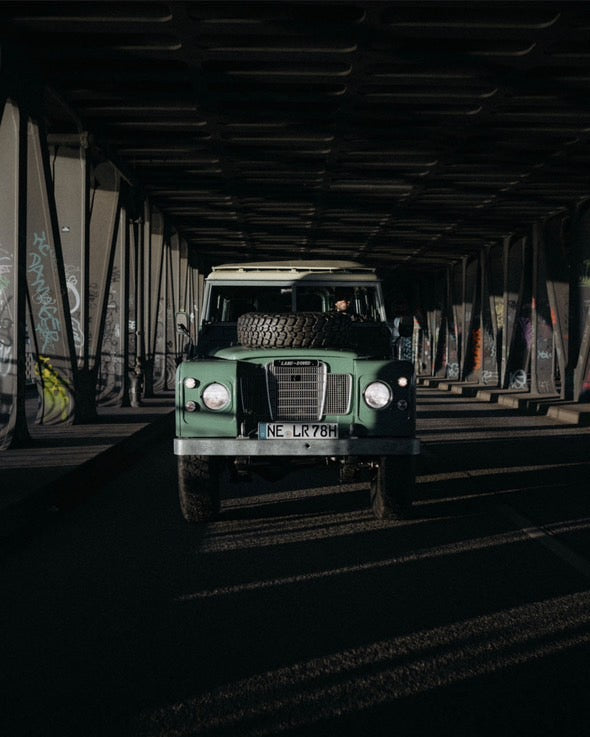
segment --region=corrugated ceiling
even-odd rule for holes
[[[511,234],[525,231],[534,220],[556,213],[590,193],[588,170],[590,159],[590,3],[498,2],[445,3],[139,2],[4,2],[0,6],[3,36],[27,54],[47,82],[78,115],[86,129],[105,142],[126,173],[140,181],[157,205],[172,219],[196,253],[215,262],[244,258],[309,256],[354,258],[383,266],[438,267]],[[68,131],[58,114],[48,122],[53,133]]]

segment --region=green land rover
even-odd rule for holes
[[[421,447],[415,436],[415,376],[412,362],[394,359],[394,330],[386,318],[381,285],[373,269],[351,261],[294,261],[221,265],[214,268],[206,280],[197,342],[188,344],[186,359],[178,366],[176,382],[176,436],[173,449],[178,458],[179,497],[182,514],[189,522],[203,522],[215,517],[220,508],[220,478],[263,464],[289,468],[289,461],[329,462],[338,465],[342,482],[352,479],[357,471],[370,476],[372,512],[379,518],[407,516],[411,507],[415,480],[415,459]],[[178,329],[188,335],[186,315],[177,315]]]

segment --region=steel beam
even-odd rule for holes
[[[87,135],[83,133],[76,136],[69,135],[64,138],[66,144],[52,135],[49,148],[54,191],[64,262],[73,335],[78,367],[82,370],[87,362],[87,331],[88,309],[87,293],[89,205],[89,173]]]
[[[585,201],[577,209],[573,225],[572,242],[572,275],[575,280],[574,305],[576,330],[572,332],[576,340],[574,345],[578,350],[578,356],[574,374],[574,398],[578,401],[590,401],[590,201]]]
[[[481,369],[481,343],[480,320],[480,290],[479,286],[480,278],[480,258],[475,258],[464,262],[463,280],[464,284],[463,319],[464,333],[464,344],[465,348],[462,360],[461,378],[468,381],[476,381],[479,377],[479,373]]]
[[[45,135],[36,121],[29,119],[27,128],[28,134],[27,161],[27,266],[26,270],[34,352],[37,365],[37,382],[41,399],[37,419],[38,424],[70,423],[74,421],[76,372],[75,353],[67,293],[66,278],[49,164],[49,156]]]
[[[155,260],[158,269],[154,271],[155,287],[157,291],[152,338],[152,345],[154,365],[154,391],[160,391],[167,388],[166,378],[167,324],[166,280],[167,276],[166,241],[166,232],[164,220],[161,216],[154,229],[155,247]]]
[[[27,143],[26,126],[22,121],[18,105],[10,100],[4,100],[0,116],[0,179],[3,194],[0,198],[0,450],[28,443],[30,439],[26,420],[25,405],[25,380],[26,286],[26,149]]]
[[[128,294],[127,221],[127,212],[124,204],[125,194],[122,189],[120,216],[114,247],[113,258],[104,318],[104,325],[97,376],[97,400],[99,405],[109,405],[122,406],[128,402],[128,348],[127,344],[128,330],[127,307]]]
[[[531,358],[531,392],[537,394],[556,394],[555,377],[555,349],[550,306],[547,288],[547,275],[545,261],[545,250],[543,246],[543,229],[541,223],[535,223],[532,228],[531,238],[532,242],[532,335]]]
[[[477,378],[479,383],[490,386],[497,386],[499,377],[497,357],[497,330],[495,310],[492,301],[492,290],[490,270],[490,247],[484,246],[481,251],[480,258],[480,274],[481,278],[480,289],[480,346],[481,362],[479,374]]]
[[[177,361],[181,348],[180,337],[177,333],[175,315],[179,308],[178,296],[179,276],[179,239],[176,233],[168,232],[166,240],[166,248],[164,256],[164,270],[163,279],[166,289],[165,338],[166,345],[165,362],[166,367],[165,374],[165,389],[172,389],[175,385],[175,376]]]
[[[573,400],[574,388],[574,363],[571,359],[569,347],[570,339],[570,274],[568,246],[566,238],[566,227],[570,218],[560,215],[548,221],[545,226],[542,244],[544,249],[546,268],[546,281],[554,338],[556,361],[560,379],[560,398]]]
[[[506,239],[504,255],[504,297],[505,331],[503,336],[502,367],[502,387],[517,389],[524,391],[529,390],[527,337],[530,326],[530,311],[527,320],[526,308],[521,316],[526,291],[530,294],[530,289],[526,289],[529,265],[527,257],[528,244],[526,238]],[[528,306],[530,310],[530,295]]]
[[[447,378],[454,380],[460,378],[461,361],[463,346],[463,259],[461,262],[453,265],[448,274],[449,308],[449,349],[447,371]]]

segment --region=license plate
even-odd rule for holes
[[[258,430],[259,439],[271,440],[278,439],[299,439],[310,440],[333,439],[338,438],[338,425],[335,423],[304,423],[282,422],[277,422],[273,423],[259,423]]]

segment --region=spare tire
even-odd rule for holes
[[[291,313],[265,313],[249,312],[239,317],[237,323],[237,335],[239,344],[254,348],[347,348],[351,346],[350,318],[334,313],[309,312]]]
[[[390,331],[384,323],[368,321],[366,322],[352,322],[351,333],[348,339],[351,346],[360,354],[366,356],[382,358],[391,358],[392,354],[392,337]]]

